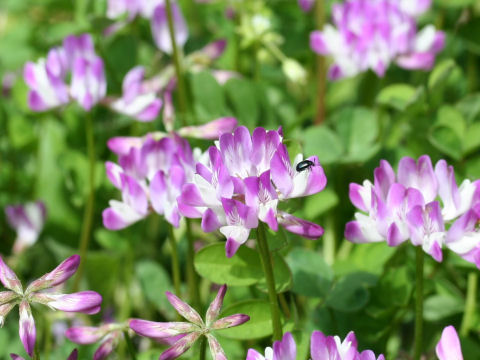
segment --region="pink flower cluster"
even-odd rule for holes
[[[436,54],[444,48],[445,34],[440,31],[436,31],[434,25],[429,25],[418,32],[416,17],[426,11],[431,6],[431,0],[348,0],[344,3],[332,5],[332,14],[334,25],[326,25],[322,31],[315,31],[311,33],[310,46],[317,54],[333,56],[333,64],[329,71],[329,77],[334,80],[347,77],[352,77],[371,68],[379,77],[384,75],[389,65],[394,62],[401,67],[408,69],[429,69],[433,66]]]
[[[311,336],[310,356],[312,360],[386,360],[382,354],[377,358],[371,350],[366,350],[360,353],[357,348],[358,346],[356,338],[353,332],[348,333],[346,337],[343,341],[337,336],[326,336],[320,331],[314,331]],[[246,360],[297,360],[297,353],[296,344],[291,333],[287,332],[281,341],[276,341],[273,345],[273,349],[269,347],[265,349],[265,357],[255,350],[249,349]]]
[[[279,224],[291,232],[314,240],[323,234],[323,229],[318,225],[296,217],[278,208],[279,202],[320,192],[326,186],[326,176],[315,155],[304,160],[301,154],[297,155],[292,164],[286,147],[282,142],[283,136],[282,131],[267,131],[262,128],[256,128],[251,136],[247,127],[240,126],[232,133],[226,133],[221,136],[218,143],[208,149],[208,161],[196,164],[196,171],[192,180],[183,186],[181,195],[178,199],[180,210],[187,217],[202,218],[201,228],[207,233],[218,229],[227,238],[226,253],[228,257],[233,256],[241,244],[245,243],[249,236],[250,230],[258,226],[258,220],[265,222],[272,230],[277,231]]]
[[[103,222],[106,228],[113,230],[118,230],[126,227],[146,217],[153,211],[165,217],[168,222],[177,228],[182,215],[176,200],[181,193],[183,185],[193,179],[195,171],[195,164],[204,157],[199,149],[192,150],[187,140],[175,133],[167,134],[159,132],[147,134],[144,138],[128,137],[118,137],[110,139],[108,143],[109,148],[119,156],[118,164],[111,162],[106,163],[107,176],[113,185],[122,192],[122,201],[110,200],[110,207],[103,211]],[[236,127],[237,121],[233,118],[221,118],[200,126],[192,126],[179,129],[179,134],[210,139],[218,138],[220,134],[226,131],[230,132]],[[192,212],[184,206],[184,212],[188,213]]]
[[[68,36],[64,39],[62,47],[57,47],[50,50],[46,59],[41,59],[36,63],[28,62],[24,69],[24,79],[30,89],[28,99],[28,104],[33,111],[42,111],[66,104],[72,99],[76,100],[87,112],[101,99],[106,95],[106,83],[103,60],[95,52],[92,37],[88,34],[77,36]],[[71,75],[70,86],[66,84],[67,75]]]
[[[156,118],[162,106],[162,102],[156,95],[156,91],[147,87],[144,78],[144,69],[139,66],[132,69],[127,73],[123,81],[123,96],[118,99],[106,99],[106,93],[107,85],[103,61],[95,52],[93,40],[90,34],[84,34],[77,36],[71,35],[66,37],[63,42],[63,46],[54,48],[49,51],[46,59],[40,59],[37,63],[29,62],[24,66],[24,79],[30,89],[28,100],[29,107],[34,111],[44,111],[67,104],[75,99],[87,112],[100,101],[115,111],[135,118],[140,121],[151,121]],[[70,77],[70,85],[66,82]]]
[[[173,52],[168,25],[166,5],[164,0],[108,0],[107,16],[113,20],[127,12],[129,21],[133,20],[137,15],[151,20],[151,28],[153,37],[158,48],[164,52],[170,54]],[[175,41],[178,46],[182,46],[186,43],[188,36],[188,28],[180,8],[175,2],[172,2],[172,12],[175,36]]]
[[[397,175],[387,161],[382,160],[374,172],[374,185],[367,179],[362,185],[350,183],[350,198],[353,204],[362,211],[355,214],[356,220],[346,224],[345,236],[348,240],[358,243],[385,241],[391,246],[396,246],[409,239],[415,246],[420,246],[437,261],[442,261],[442,246],[447,247],[469,261],[480,267],[480,233],[477,227],[480,216],[480,180],[473,182],[466,180],[458,187],[456,181],[453,167],[447,165],[446,160],[439,160],[433,168],[429,155],[423,155],[417,161],[407,156],[400,160]]]
[[[357,350],[358,344],[354,333],[350,332],[343,341],[337,336],[326,336],[320,331],[314,331],[311,336],[311,345],[310,347],[312,360],[386,360],[383,355],[376,357],[373,351],[367,350],[360,352]],[[297,360],[297,350],[295,341],[291,333],[287,332],[283,337],[281,341],[277,341],[273,344],[273,348],[267,347],[265,350],[265,356],[252,349],[249,349],[246,360]],[[436,347],[436,353],[439,360],[462,360],[463,356],[457,332],[453,326],[446,326],[443,331],[441,338]]]

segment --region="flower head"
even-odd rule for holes
[[[79,326],[70,328],[65,332],[65,336],[71,341],[82,345],[87,344],[91,344],[101,341],[100,345],[95,352],[93,359],[96,360],[101,360],[106,358],[116,347],[123,336],[123,332],[128,330],[128,324],[107,323],[97,327]]]
[[[357,341],[354,333],[350,332],[343,341],[337,336],[325,336],[321,331],[314,331],[311,336],[310,356],[312,360],[385,360],[383,354],[377,358],[371,350],[366,350],[361,353],[358,352],[357,345]],[[272,348],[268,346],[265,350],[265,357],[253,349],[249,349],[246,360],[296,360],[296,343],[291,333],[286,332],[281,341],[275,341]]]
[[[427,10],[430,5],[430,0],[415,1],[409,0],[381,0],[377,1],[363,0],[347,0],[344,4],[333,4],[332,13],[334,25],[326,25],[323,31],[315,31],[311,33],[310,46],[317,53],[323,55],[331,55],[334,60],[329,72],[329,78],[336,79],[354,76],[369,69],[373,70],[378,76],[383,76],[390,63],[395,62],[400,66],[407,69],[429,69],[433,66],[436,54],[443,49],[445,37],[443,32],[435,30],[434,26],[430,25],[417,32],[416,16]]]
[[[8,291],[0,292],[0,325],[3,325],[5,318],[15,305],[19,304],[20,319],[19,326],[20,338],[27,353],[32,356],[35,345],[36,335],[36,330],[33,316],[31,310],[30,304],[34,303],[38,303],[49,306],[50,308],[70,312],[80,312],[88,314],[94,314],[99,312],[102,299],[100,295],[93,291],[86,291],[69,294],[58,294],[50,292],[45,292],[44,290],[56,287],[69,279],[77,270],[80,260],[79,255],[73,255],[65,260],[53,270],[34,281],[24,290],[20,281],[14,272],[8,267],[0,255],[0,281]]]
[[[161,360],[173,359],[177,358],[184,353],[194,344],[197,339],[203,335],[207,338],[213,359],[220,360],[227,359],[225,354],[220,344],[213,334],[213,330],[219,330],[241,325],[250,319],[248,315],[240,314],[231,315],[223,318],[217,319],[220,313],[224,297],[228,287],[224,284],[219,290],[216,297],[209,307],[206,314],[204,321],[195,309],[191,307],[176,296],[169,292],[166,293],[167,298],[171,304],[183,318],[189,322],[155,322],[139,319],[134,319],[130,320],[130,328],[140,335],[156,339],[161,339],[167,341],[175,340],[174,344],[160,355]]]
[[[438,161],[434,168],[429,157],[425,155],[416,160],[405,156],[400,161],[396,175],[389,163],[383,160],[374,172],[374,185],[367,179],[362,185],[350,183],[350,198],[353,204],[362,211],[355,214],[356,221],[348,222],[345,229],[345,237],[350,241],[359,243],[385,241],[391,246],[395,246],[409,239],[415,246],[420,246],[437,261],[442,261],[442,247],[446,246],[467,260],[480,266],[480,234],[477,228],[480,212],[480,181],[472,182],[466,179],[458,188],[455,180],[453,168],[443,160]]]
[[[190,217],[202,217],[202,230],[210,232],[218,229],[227,238],[226,253],[228,257],[233,256],[239,246],[248,239],[250,230],[258,226],[258,220],[267,223],[272,230],[277,231],[279,225],[292,232],[314,240],[323,234],[323,230],[320,226],[298,218],[277,208],[280,201],[314,194],[322,190],[326,184],[326,178],[316,155],[304,160],[301,154],[297,155],[292,164],[286,146],[282,143],[283,135],[281,131],[267,131],[262,128],[256,128],[251,136],[246,127],[237,127],[234,133],[225,133],[221,135],[218,144],[209,148],[208,153],[209,159],[204,163],[197,163],[193,180],[185,185],[178,200],[183,215]],[[183,211],[184,207],[191,212]]]
[[[43,202],[37,201],[38,202],[33,202],[22,205],[15,205],[7,206],[5,210],[8,222],[12,228],[16,231],[17,235],[13,248],[13,253],[19,253],[28,247],[32,246],[37,240],[44,226],[46,215],[46,208]]]

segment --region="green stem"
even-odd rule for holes
[[[325,99],[326,93],[326,83],[327,69],[326,64],[325,57],[321,55],[316,55],[317,81],[317,109],[315,119],[315,124],[319,125],[323,123],[325,119],[326,113]],[[322,29],[324,25],[325,21],[325,16],[324,1],[316,1],[315,9],[316,29]]]
[[[173,52],[173,57],[175,69],[177,80],[177,84],[179,99],[179,108],[181,116],[181,122],[184,127],[186,124],[187,102],[186,93],[184,82],[183,71],[181,63],[181,54],[176,43],[174,23],[172,11],[171,0],[166,0],[165,4],[166,4],[169,31]]]
[[[199,360],[206,360],[206,352],[207,338],[204,336],[202,336],[200,344],[200,347]]]
[[[463,337],[467,337],[472,325],[472,321],[475,317],[476,303],[476,298],[478,283],[478,276],[477,272],[470,272],[468,276],[467,293],[464,313],[461,325],[460,334]]]
[[[257,230],[257,243],[260,254],[260,256],[266,279],[270,306],[272,319],[273,333],[273,340],[281,340],[283,334],[280,316],[280,312],[277,297],[272,261],[272,257],[268,245],[266,237],[265,225],[260,221]]]
[[[415,327],[414,350],[414,360],[419,360],[421,356],[422,351],[423,333],[423,286],[424,276],[423,272],[424,266],[424,252],[421,246],[416,246],[416,299],[415,309]]]
[[[134,346],[128,333],[128,331],[124,331],[124,336],[127,346],[127,347],[129,354],[130,352],[131,360],[135,360],[137,359],[136,355],[136,351]]]
[[[34,347],[34,351],[33,355],[32,360],[40,360],[40,354],[37,346]]]
[[[200,296],[199,292],[198,283],[198,279],[194,267],[194,258],[195,254],[194,243],[195,239],[192,233],[191,224],[191,219],[186,219],[187,238],[188,242],[187,254],[186,267],[187,281],[189,293],[189,298],[194,307],[198,310],[200,310],[201,306]]]
[[[179,260],[176,240],[175,237],[173,227],[171,224],[168,224],[168,236],[170,243],[172,255],[172,273],[174,286],[175,294],[180,297],[181,295],[180,284],[181,286]]]
[[[83,222],[81,236],[79,246],[79,251],[81,260],[75,279],[73,287],[74,292],[78,291],[80,282],[82,278],[87,257],[88,248],[90,240],[90,234],[93,220],[95,196],[95,147],[93,125],[93,120],[92,111],[86,116],[85,126],[87,147],[87,151],[89,160],[89,192],[84,212]]]

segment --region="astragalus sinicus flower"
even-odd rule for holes
[[[122,192],[122,201],[110,200],[110,207],[103,211],[103,222],[105,227],[111,230],[119,230],[146,217],[153,211],[164,216],[167,221],[177,228],[182,217],[177,202],[177,198],[181,193],[182,186],[193,179],[196,162],[201,160],[202,154],[199,149],[192,150],[187,140],[174,133],[167,134],[158,132],[149,134],[143,138],[121,137],[110,139],[108,143],[109,148],[119,155],[118,165],[112,162],[106,162],[107,176],[113,185]],[[230,131],[236,126],[237,122],[235,118],[221,118],[199,127],[189,127],[178,130],[184,134],[202,136],[208,138],[217,137],[224,131]],[[196,210],[184,206],[183,211],[189,213]]]
[[[13,251],[16,255],[34,244],[37,240],[44,225],[46,217],[46,208],[44,203],[40,201],[35,202],[31,202],[24,204],[6,206],[5,211],[8,222],[12,228],[16,231],[16,238],[13,247]]]
[[[356,221],[348,222],[345,229],[345,236],[348,240],[358,243],[386,241],[389,246],[396,246],[408,239],[416,246],[420,246],[437,261],[442,261],[442,247],[447,247],[469,261],[480,267],[480,232],[477,226],[480,218],[480,181],[464,180],[460,187],[457,186],[453,167],[447,165],[446,160],[439,160],[433,169],[429,156],[423,155],[416,161],[408,156],[400,159],[397,175],[387,161],[382,160],[374,172],[374,185],[367,179],[362,185],[350,183],[350,200],[361,211],[355,214]]]
[[[24,290],[20,281],[14,272],[8,267],[0,255],[0,280],[4,286],[9,290],[0,292],[0,325],[3,326],[4,320],[8,313],[18,304],[20,316],[19,329],[19,335],[26,352],[31,356],[34,350],[36,338],[36,331],[35,324],[31,309],[30,304],[37,303],[46,305],[52,309],[61,310],[67,312],[81,312],[87,314],[94,314],[99,312],[102,298],[99,294],[93,291],[85,291],[69,294],[59,294],[47,289],[53,289],[67,280],[76,272],[81,258],[77,255],[73,255],[65,260],[53,270],[34,281]]]
[[[90,344],[100,342],[100,344],[93,356],[93,360],[101,360],[106,358],[117,346],[119,342],[123,337],[123,333],[129,329],[128,324],[126,323],[106,323],[98,327],[82,326],[78,326],[67,329],[65,336],[71,341],[81,345]]]
[[[347,77],[351,77],[371,69],[379,76],[383,77],[390,64],[394,62],[401,67],[408,69],[421,69],[428,70],[433,66],[436,54],[444,48],[445,34],[440,31],[436,31],[434,25],[429,25],[418,32],[417,28],[416,17],[429,8],[431,0],[349,0],[333,5],[332,10],[333,25],[327,24],[322,31],[315,31],[310,34],[310,46],[317,53],[323,55],[329,55],[333,57],[333,64],[329,71],[329,77],[334,80]]]
[[[304,160],[302,154],[296,155],[292,165],[286,146],[282,143],[283,135],[281,130],[275,131],[256,128],[252,135],[246,127],[240,126],[233,133],[226,133],[221,136],[216,146],[211,146],[208,151],[209,159],[205,164],[197,163],[193,181],[185,184],[178,200],[181,210],[186,217],[202,217],[202,229],[207,233],[218,229],[227,238],[226,253],[228,257],[233,256],[241,244],[247,241],[251,229],[258,228],[258,219],[266,224],[276,232],[279,224],[291,232],[313,240],[323,235],[323,229],[318,225],[296,217],[278,208],[279,202],[293,198],[311,195],[321,191],[326,186],[326,177],[317,157],[313,156]],[[194,208],[195,212],[188,212],[184,209],[190,210]]]
[[[343,341],[337,336],[325,336],[321,331],[314,331],[311,336],[310,357],[311,360],[385,360],[383,354],[377,358],[371,350],[366,350],[360,353],[357,348],[357,341],[354,333],[350,332]],[[253,349],[249,349],[246,360],[297,360],[296,343],[291,333],[286,332],[281,341],[277,341],[273,344],[273,348],[268,346],[265,350],[265,356]]]
[[[213,331],[229,328],[241,325],[250,319],[248,315],[240,314],[235,314],[217,320],[220,313],[224,297],[228,287],[224,284],[219,290],[214,300],[210,305],[206,313],[205,322],[198,313],[198,312],[170,292],[166,292],[167,298],[171,304],[183,318],[189,322],[155,322],[139,319],[130,319],[130,328],[140,335],[156,339],[171,339],[175,337],[177,339],[175,343],[161,354],[160,360],[176,359],[185,352],[202,336],[206,336],[208,341],[212,358],[216,360],[226,360],[227,358],[223,349],[218,341],[214,336]]]

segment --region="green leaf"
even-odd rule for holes
[[[437,64],[432,71],[429,77],[428,82],[428,86],[429,90],[433,93],[437,91],[442,86],[446,84],[450,76],[457,65],[452,59],[447,59]]]
[[[410,85],[406,84],[395,84],[386,87],[380,91],[377,97],[376,102],[381,105],[393,108],[400,111],[404,111],[410,105],[415,102],[419,94],[417,89]]]
[[[143,293],[149,302],[155,305],[158,309],[168,313],[172,309],[165,295],[165,291],[172,291],[172,285],[168,274],[161,266],[154,262],[149,260],[145,260],[137,263],[135,270],[136,275],[140,282]]]
[[[336,310],[347,312],[354,312],[359,310],[367,304],[370,298],[370,294],[367,288],[374,286],[377,281],[377,276],[369,273],[361,272],[349,274],[339,280],[334,286],[332,290],[327,294],[326,305]]]
[[[480,147],[480,123],[478,122],[477,122],[469,126],[464,138],[463,145],[464,150],[464,154],[468,154],[476,150]]]
[[[434,125],[430,130],[429,139],[433,146],[442,152],[458,160],[462,158],[463,150],[463,140],[466,130],[466,123],[460,111],[450,106],[443,106],[438,112],[436,123]]]
[[[378,152],[380,148],[380,144],[374,144],[379,132],[378,123],[375,113],[370,109],[358,107],[359,108],[346,108],[339,111],[336,119],[338,135],[342,138],[344,145],[347,150],[345,156],[340,159],[343,163],[359,162],[363,162],[368,160]]]
[[[475,0],[435,0],[435,2],[439,5],[444,7],[455,8],[459,8],[466,7],[470,5],[472,5],[477,1]]]
[[[85,272],[89,285],[89,289],[101,293],[106,303],[108,303],[113,296],[115,288],[118,282],[119,271],[121,267],[121,262],[119,257],[106,252],[94,251],[96,252],[89,251],[85,266]]]
[[[464,308],[464,301],[460,298],[444,295],[433,295],[425,300],[424,305],[424,318],[429,321],[437,321],[450,316],[458,314],[462,312]]]
[[[227,97],[233,108],[234,114],[240,123],[252,128],[257,124],[259,112],[259,108],[256,93],[256,88],[252,82],[244,79],[233,78],[226,83],[224,87]]]
[[[12,145],[16,148],[20,148],[31,143],[35,139],[35,135],[33,129],[31,121],[22,116],[18,115],[13,115],[7,120],[8,130],[8,134]]]
[[[344,149],[338,135],[326,126],[313,126],[306,129],[304,133],[304,151],[308,156],[317,155],[321,164],[327,164],[337,162],[344,152]]]
[[[95,230],[94,237],[95,239],[104,249],[124,254],[128,252],[129,247],[128,243],[128,239],[122,236],[120,232],[111,231],[103,228]]]
[[[220,317],[223,317],[235,314],[246,314],[250,316],[250,320],[242,325],[228,329],[220,330],[215,333],[221,336],[231,339],[242,340],[247,340],[263,338],[272,334],[272,325],[270,307],[268,302],[263,300],[249,300],[230,305],[223,310]]]
[[[224,92],[222,88],[208,71],[203,71],[191,75],[190,80],[191,89],[194,100],[194,108],[197,116],[201,123],[207,122],[219,117],[227,116],[225,98]]]
[[[258,284],[260,289],[266,290],[264,273],[260,258],[256,251],[245,246],[241,246],[232,258],[227,258],[225,254],[225,247],[224,243],[216,243],[208,246],[200,250],[195,256],[195,268],[198,273],[209,280],[218,284],[226,284],[230,286],[248,286]],[[277,292],[282,292],[287,290],[291,287],[292,281],[292,277],[289,269],[286,263],[278,254],[274,254],[274,272]]]
[[[333,278],[333,272],[330,267],[326,264],[322,256],[318,253],[307,249],[296,248],[287,255],[287,262],[293,274],[293,286],[292,291],[300,295],[315,297],[324,297],[328,292],[331,286]]]
[[[318,193],[307,197],[306,197],[303,208],[302,212],[306,218],[312,219],[316,218],[325,213],[333,208],[338,205],[339,199],[336,193],[328,188]]]
[[[413,279],[410,278],[406,267],[401,267],[397,268],[390,268],[381,278],[377,289],[378,293],[377,297],[382,305],[385,307],[398,306],[400,307],[408,305],[411,293],[413,289]]]
[[[477,17],[470,20],[464,25],[460,27],[458,33],[468,44],[470,49],[480,55],[480,39],[478,35],[480,32],[480,18]],[[468,1],[472,2],[476,0],[462,0],[464,1]],[[456,0],[451,2],[457,2],[461,0]]]
[[[337,276],[341,274],[346,274],[358,271],[365,271],[373,274],[380,275],[382,274],[384,265],[392,256],[395,252],[395,247],[390,247],[384,243],[370,243],[368,244],[363,244],[355,246],[349,257],[344,260],[337,260],[333,266],[334,271]]]

